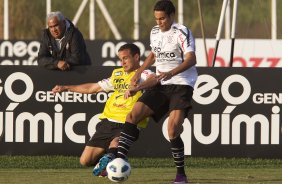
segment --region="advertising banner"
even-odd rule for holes
[[[240,157],[263,158],[282,158],[281,133],[282,135],[281,120],[282,87],[280,84],[281,68],[214,68],[198,67],[199,75],[194,91],[193,102],[193,107],[183,124],[184,130],[181,135],[185,145],[185,155],[190,155],[196,157]],[[78,84],[98,81],[110,76],[112,71],[115,67],[106,66],[76,67],[71,71],[65,72],[45,70],[36,66],[0,66],[0,155],[80,155],[86,143],[95,130],[96,125],[99,121],[99,115],[102,111],[110,93],[100,92],[96,94],[84,94],[69,92],[65,92],[55,95],[51,93],[51,89],[57,84]],[[167,120],[165,116],[162,121],[157,123],[150,120],[148,127],[141,131],[139,140],[133,146],[130,151],[130,155],[148,157],[164,157],[171,156],[167,133]]]
[[[282,40],[252,39],[236,39],[234,48],[233,67],[269,67],[273,68],[278,67],[282,67]],[[141,53],[141,62],[143,62],[150,52],[149,40],[97,40],[91,41],[87,40],[86,43],[88,51],[92,61],[92,66],[120,66],[120,62],[117,56],[117,52],[120,46],[128,42],[132,42],[139,46]],[[40,45],[39,41],[33,40],[21,41],[23,40],[0,40],[0,65],[37,65],[37,55]],[[206,39],[207,51],[207,56],[205,50],[203,39],[195,39],[196,45],[197,67],[203,67],[212,66],[212,62],[215,49],[215,39]],[[224,39],[220,41],[215,62],[215,67],[228,67],[230,62],[231,40]]]

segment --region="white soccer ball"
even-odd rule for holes
[[[129,163],[123,159],[121,158],[117,158],[115,159],[109,163],[108,164],[106,168],[108,176],[109,179],[114,182],[122,182],[127,180],[131,172],[131,167]]]

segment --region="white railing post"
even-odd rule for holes
[[[46,18],[47,16],[51,11],[51,0],[46,0]],[[45,19],[46,25],[47,28],[48,26],[46,20]]]
[[[138,40],[139,38],[139,0],[134,0],[134,31],[133,36],[134,40]]]
[[[122,37],[121,36],[112,19],[111,18],[111,17],[106,8],[102,0],[96,0],[97,3],[108,24],[113,33],[115,37],[116,38],[114,39],[121,40]]]
[[[8,4],[9,0],[4,0],[4,15],[3,17],[4,21],[3,19],[4,36],[3,34],[4,40],[8,40],[9,38],[9,11]]]
[[[271,3],[272,3],[271,6],[271,39],[275,40],[276,38],[277,40],[277,2],[276,0],[272,0]]]
[[[89,39],[91,40],[95,40],[95,0],[90,0],[89,9]]]
[[[74,18],[73,17],[73,21],[72,21],[74,25],[76,25],[80,17],[83,12],[83,11],[87,4],[88,0],[83,0],[82,3],[81,3],[79,8]]]
[[[183,12],[183,0],[178,0],[178,22],[179,24],[183,24],[184,23]]]
[[[230,5],[231,4],[230,1],[228,1],[226,9],[225,18],[225,39],[229,39],[230,37],[230,29],[231,25],[230,24],[231,15],[230,11],[231,13],[230,8],[231,10]]]

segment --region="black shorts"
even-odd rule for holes
[[[96,131],[94,134],[86,144],[87,146],[105,148],[103,149],[108,149],[108,148],[110,144],[113,139],[120,136],[120,133],[124,125],[123,123],[118,123],[110,121],[107,119],[102,119],[96,126]]]
[[[152,117],[157,122],[165,115],[173,110],[185,110],[185,113],[188,113],[189,108],[191,108],[191,102],[193,94],[193,89],[191,86],[185,85],[158,85],[153,88],[145,91],[138,101],[143,103],[147,105],[154,113]]]

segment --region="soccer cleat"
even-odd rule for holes
[[[108,175],[107,171],[105,170],[104,170],[100,173],[99,177],[107,177]]]
[[[111,160],[112,162],[113,157],[109,154],[105,154],[99,161],[95,167],[94,167],[93,171],[93,175],[98,176],[106,169],[107,165]]]
[[[188,179],[187,179],[186,175],[181,174],[177,174],[175,179],[173,183],[171,184],[187,184],[188,183]]]

